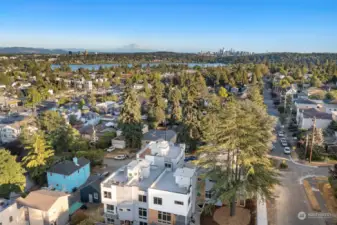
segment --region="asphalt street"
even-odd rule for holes
[[[309,218],[308,213],[313,212],[310,206],[303,188],[301,184],[301,180],[306,177],[315,176],[328,176],[328,167],[313,167],[300,164],[292,160],[290,156],[283,153],[283,148],[280,143],[278,138],[274,145],[275,149],[270,154],[275,157],[286,160],[289,167],[288,170],[281,171],[281,178],[280,176],[281,185],[276,187],[275,191],[276,199],[276,225],[327,225],[326,221],[330,219],[324,218]],[[266,86],[264,92],[264,96],[265,104],[267,105],[269,114],[278,118],[279,114],[275,106],[274,106],[270,91]],[[307,214],[305,219],[301,220],[298,215],[301,211]],[[276,132],[282,129],[278,121],[276,128]]]

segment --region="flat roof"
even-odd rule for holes
[[[169,141],[178,134],[172,130],[150,130],[144,134],[142,139],[144,140],[155,141],[160,140],[158,139],[163,139],[167,141]]]
[[[113,185],[126,184],[128,180],[127,173],[127,167],[126,165],[116,171],[113,175],[107,178],[108,179],[104,181],[103,184],[104,187],[111,187],[111,185]]]
[[[173,144],[172,142],[168,142],[163,140],[158,140],[160,141],[152,141],[136,154],[141,154],[148,149],[152,150],[151,151],[151,153],[147,153],[146,155],[151,155],[155,156],[164,157],[172,159],[175,159],[181,154],[182,150],[180,146],[178,145]]]
[[[163,176],[159,177],[161,178],[150,188],[153,189],[165,191],[183,194],[187,194],[189,192],[189,188],[183,187],[179,187],[175,180],[174,173],[171,171],[166,170],[163,175]]]
[[[160,174],[166,169],[155,166],[151,166],[150,168],[150,172],[149,177],[145,178],[141,180],[135,179],[137,178],[132,179],[128,185],[133,186],[138,186],[140,190],[146,191],[160,175]]]

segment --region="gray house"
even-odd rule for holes
[[[80,193],[81,202],[86,203],[101,203],[101,196],[100,185],[103,180],[103,178],[101,177],[85,186],[86,187],[81,188]]]
[[[149,130],[148,132],[144,133],[142,140],[142,147],[144,147],[151,141],[157,141],[161,139],[164,140],[174,143],[176,143],[177,138],[177,134],[175,131],[171,130]]]

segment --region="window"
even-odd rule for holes
[[[143,219],[147,219],[147,209],[143,208],[139,208],[139,218]]]
[[[179,205],[183,205],[185,204],[181,201],[174,201],[175,204]]]
[[[162,223],[171,224],[171,214],[169,213],[158,211],[158,222]]]
[[[104,198],[107,198],[111,199],[111,192],[108,192],[104,191]]]
[[[147,196],[143,195],[139,195],[139,200],[137,201],[141,202],[145,202],[146,204],[147,200]]]
[[[172,164],[170,163],[165,163],[165,168],[172,168]]]
[[[106,209],[107,212],[114,213],[114,205],[111,205],[107,204]]]
[[[210,191],[205,191],[205,197],[210,199],[211,197],[212,199],[212,192]]]
[[[10,224],[13,220],[13,217],[11,215],[9,218],[9,219]]]
[[[122,207],[121,209],[120,207],[119,211],[123,211]]]
[[[190,198],[191,200],[190,196],[188,200],[188,205],[190,205]]]
[[[161,205],[162,205],[162,198],[154,197],[154,204]]]
[[[98,193],[95,192],[94,195],[94,199],[98,199]]]
[[[240,199],[239,204],[240,206],[245,207],[245,200],[244,199]]]
[[[127,209],[127,211],[131,211],[131,209]]]
[[[49,224],[52,225],[56,225],[56,221],[53,221]]]
[[[148,225],[147,222],[140,222],[139,225]]]
[[[106,220],[107,218],[107,223],[110,224],[114,224],[114,219],[107,217]]]

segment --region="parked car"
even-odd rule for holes
[[[282,142],[286,142],[286,139],[285,138],[281,138],[280,141]]]
[[[285,141],[284,141],[280,143],[283,145],[281,146],[287,147],[288,145],[289,144]]]
[[[280,137],[284,137],[284,133],[285,132],[281,131],[279,132],[278,133],[279,138]]]
[[[290,147],[285,147],[284,150],[285,155],[286,154],[290,154],[291,152],[291,151]]]
[[[193,161],[197,159],[197,157],[195,156],[187,156],[189,157],[185,157],[184,162]]]
[[[118,155],[114,157],[113,158],[117,160],[123,160],[127,158],[127,155],[123,154],[125,155]]]
[[[116,148],[113,146],[110,147],[106,149],[107,152],[111,152],[115,150]]]

